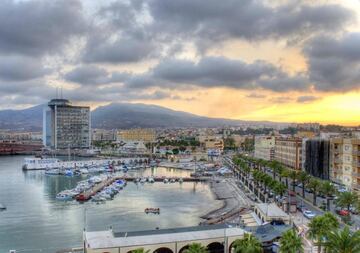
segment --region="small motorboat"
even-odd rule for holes
[[[142,184],[146,183],[147,179],[145,178],[141,178],[140,183]]]
[[[165,178],[163,181],[165,184],[170,182],[169,181],[169,180]]]
[[[103,197],[99,195],[95,195],[94,197],[93,195],[91,199],[93,202],[100,203],[106,202],[106,198]]]
[[[66,193],[61,192],[57,194],[56,197],[57,200],[65,201],[72,200],[73,198],[70,194],[66,194]]]
[[[182,182],[183,184],[183,178],[179,178],[178,182],[181,184]]]
[[[59,175],[60,173],[59,169],[48,169],[45,171],[45,175]]]
[[[176,181],[173,177],[170,181],[170,183],[175,183]]]
[[[0,211],[3,211],[7,209],[7,207],[3,204],[0,203]]]
[[[160,214],[160,208],[146,208],[145,211],[146,214],[152,213],[155,214]]]
[[[148,180],[149,183],[154,183],[155,181],[153,177],[149,177]]]

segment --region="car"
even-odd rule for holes
[[[359,214],[359,210],[358,212],[357,208],[353,207],[350,207],[350,211],[351,213],[356,215]]]
[[[351,213],[347,210],[343,209],[339,210],[336,210],[337,214],[341,216],[349,216],[350,214]]]
[[[315,217],[317,215],[315,213],[309,210],[305,210],[304,212],[303,210],[303,214],[306,218],[311,219]]]

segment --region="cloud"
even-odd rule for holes
[[[291,97],[287,97],[281,96],[280,97],[276,97],[272,98],[269,100],[270,102],[279,104],[292,102],[293,101]]]
[[[83,55],[83,59],[85,62],[98,63],[128,63],[137,62],[149,58],[155,50],[155,45],[150,41],[144,38],[119,38],[114,41],[100,40],[95,38],[91,38],[87,43],[88,43]]]
[[[25,1],[5,0],[0,2],[0,52],[4,54],[22,54],[34,56],[40,56],[49,53],[59,53],[59,50],[68,42],[71,37],[83,34],[87,28],[87,24],[83,16],[81,3],[77,0],[59,0],[47,1],[43,0],[35,1]]]
[[[262,94],[255,93],[251,93],[245,96],[248,98],[252,98],[259,99],[266,98],[266,96]]]
[[[262,1],[248,0],[243,1],[231,0],[226,1],[210,0],[206,1],[206,4],[201,0],[166,1],[160,0],[152,0],[148,2],[148,6],[150,13],[154,20],[152,28],[154,32],[158,31],[169,36],[177,35],[187,39],[194,38],[200,42],[198,45],[202,46],[212,41],[212,45],[217,42],[237,38],[251,41],[272,38],[285,38],[285,39],[297,37],[303,38],[319,31],[331,31],[342,30],[346,24],[354,20],[354,12],[337,4],[328,4],[308,5],[304,4],[299,1],[271,7]]]
[[[315,101],[320,99],[319,97],[315,96],[299,96],[296,101],[299,103],[307,103]]]
[[[7,81],[24,81],[43,77],[51,72],[51,69],[45,68],[40,60],[36,58],[17,56],[2,56],[0,59],[0,80]]]
[[[340,37],[325,35],[315,37],[306,44],[303,51],[307,59],[310,79],[314,84],[315,89],[325,91],[347,91],[360,88],[360,33],[348,33]]]

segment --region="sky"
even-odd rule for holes
[[[116,1],[70,0],[0,0],[0,109],[19,109],[41,104],[59,95],[61,88],[63,96],[78,104],[86,104],[93,108],[115,102],[124,102],[153,104],[205,116],[247,120],[266,120],[284,122],[316,122],[327,124],[360,125],[360,0],[325,1],[259,0],[120,0]]]

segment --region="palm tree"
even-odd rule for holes
[[[309,237],[317,243],[319,253],[321,252],[321,247],[325,239],[328,232],[338,228],[339,227],[339,223],[335,216],[328,212],[321,216],[317,216],[311,220],[309,224],[308,223],[309,228],[308,233]]]
[[[309,182],[310,178],[310,177],[306,172],[302,171],[298,174],[298,179],[302,184],[302,197],[305,198],[305,185]]]
[[[276,182],[274,185],[273,190],[274,191],[276,195],[280,195],[281,199],[282,197],[285,193],[287,189],[285,185],[284,184],[280,182]]]
[[[305,251],[304,250],[301,237],[298,236],[294,229],[291,229],[282,234],[282,236],[280,240],[280,253],[302,253]]]
[[[335,194],[336,190],[333,184],[332,185],[329,181],[325,181],[321,184],[320,188],[320,192],[325,195],[326,199],[326,203],[327,211],[330,211],[330,197],[331,197]]]
[[[293,192],[295,192],[295,184],[298,177],[298,172],[294,170],[291,170],[289,174],[289,178],[290,178],[292,182]]]
[[[309,189],[311,189],[313,193],[313,205],[315,205],[316,207],[317,194],[319,190],[321,183],[318,179],[314,178],[311,178],[308,183],[307,185]]]
[[[357,203],[359,199],[357,194],[352,192],[343,192],[338,194],[338,199],[336,200],[336,204],[342,208],[347,208],[348,212],[349,211],[351,206],[356,204]]]
[[[288,178],[290,175],[290,170],[286,168],[283,168],[282,172],[281,170],[281,177],[285,178],[286,188],[290,187],[289,186],[288,182]]]
[[[237,253],[261,253],[264,251],[260,242],[254,235],[250,234],[245,234],[243,239],[239,239],[234,242],[233,245],[233,246],[235,250],[234,252]]]
[[[146,250],[145,252],[144,248],[137,248],[139,249],[132,250],[131,253],[149,253],[150,251],[151,250]]]
[[[194,243],[190,244],[188,248],[184,250],[184,253],[208,253],[208,252],[207,248],[202,245],[199,243]]]
[[[328,233],[327,237],[327,241],[324,244],[327,253],[360,253],[360,232],[359,230],[354,233],[350,232],[349,227],[347,226],[342,230],[332,231]]]

